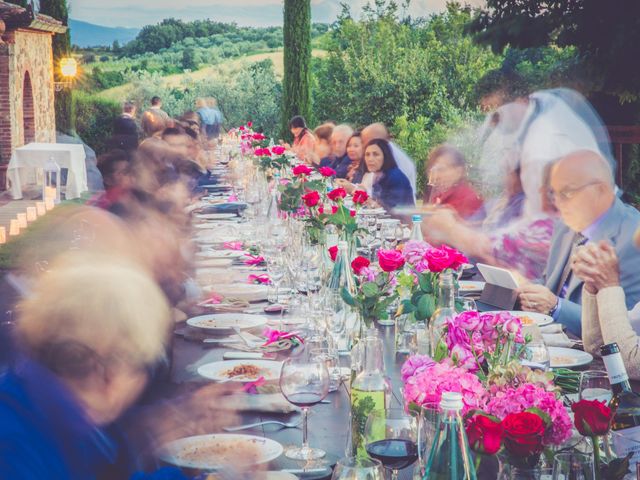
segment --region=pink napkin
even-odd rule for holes
[[[224,242],[223,247],[224,249],[237,250],[237,251],[242,250],[243,246],[243,242],[237,241],[234,241],[230,242]]]
[[[257,275],[253,274],[252,274],[248,276],[248,283],[255,284],[267,284],[267,285],[271,283],[270,277],[266,274]]]
[[[255,256],[250,254],[246,254],[244,255],[248,258],[243,262],[247,265],[257,265],[261,264],[265,261],[264,257],[260,256]]]

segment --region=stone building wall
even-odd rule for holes
[[[0,45],[0,163],[6,163],[10,158],[12,150],[30,141],[45,142],[55,142],[54,80],[53,75],[54,69],[52,51],[52,37],[51,33],[20,29],[7,33],[3,38],[5,45]],[[25,79],[27,75],[31,86],[31,95],[24,96]]]

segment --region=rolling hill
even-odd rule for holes
[[[73,19],[69,19],[69,25],[71,33],[71,43],[80,47],[107,46],[111,46],[116,39],[122,45],[132,40],[137,36],[139,29],[133,28],[115,27],[107,27],[93,24]]]

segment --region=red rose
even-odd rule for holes
[[[608,434],[611,425],[612,415],[611,409],[603,402],[595,400],[581,400],[572,404],[571,408],[574,413],[574,420],[575,426],[581,435],[586,436],[598,436]]]
[[[322,206],[321,205],[318,209],[318,214],[324,214],[324,207]]]
[[[355,217],[357,212],[354,210],[350,210],[349,212],[351,217]]]
[[[543,447],[543,439],[546,427],[545,423],[541,417],[531,412],[510,413],[502,420],[502,426],[504,433],[504,444],[508,452],[514,455],[525,457],[542,453]]]
[[[358,256],[351,262],[351,266],[355,274],[359,274],[362,269],[370,266],[370,261],[364,257]]]
[[[452,260],[450,253],[446,250],[435,248],[430,248],[424,255],[425,260],[427,261],[428,267],[431,272],[441,272],[449,268],[451,268]]]
[[[353,194],[353,202],[356,204],[363,204],[367,201],[369,197],[366,191],[362,190],[356,190]]]
[[[254,150],[254,155],[257,156],[271,156],[271,152],[269,148],[259,148]]]
[[[312,207],[316,206],[319,202],[320,200],[320,196],[318,192],[316,191],[310,191],[301,197],[307,207]]]
[[[265,135],[264,135],[261,133],[255,133],[250,137],[254,140],[262,140],[266,139]]]
[[[331,206],[332,215],[336,214],[338,211],[338,207],[334,205]]]
[[[295,176],[306,175],[310,175],[314,172],[311,168],[306,165],[302,164],[295,166],[292,171]]]
[[[459,251],[446,245],[442,245],[440,249],[448,253],[451,259],[451,263],[449,268],[456,269],[465,264],[468,263],[467,257]]]
[[[247,123],[247,127],[252,127],[253,124],[252,121],[248,121]]]
[[[240,126],[239,129],[240,131],[244,131],[245,129],[245,127],[244,126]]]
[[[343,199],[346,197],[347,193],[345,189],[343,188],[338,188],[329,192],[327,195],[328,198],[333,201],[337,201],[339,199]]]
[[[379,263],[381,269],[386,272],[390,272],[398,270],[404,266],[405,261],[402,253],[396,250],[378,250],[377,254]]]
[[[338,251],[338,247],[337,246],[333,246],[329,248],[328,251],[330,255],[331,260],[334,262],[336,261]]]
[[[280,155],[284,154],[285,150],[286,150],[284,146],[283,146],[278,145],[271,148],[272,153],[276,155]]]
[[[336,171],[334,169],[324,166],[326,167],[323,167],[319,168],[319,172],[320,172],[322,176],[327,177],[335,176],[336,175]]]
[[[496,454],[500,449],[502,440],[503,430],[500,422],[484,415],[475,415],[467,422],[466,431],[467,436],[470,447],[477,453],[492,455]]]

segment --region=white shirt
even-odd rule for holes
[[[415,164],[411,158],[398,146],[393,142],[389,142],[391,150],[398,167],[402,172],[408,179],[411,185],[414,200],[416,195],[416,169]]]

